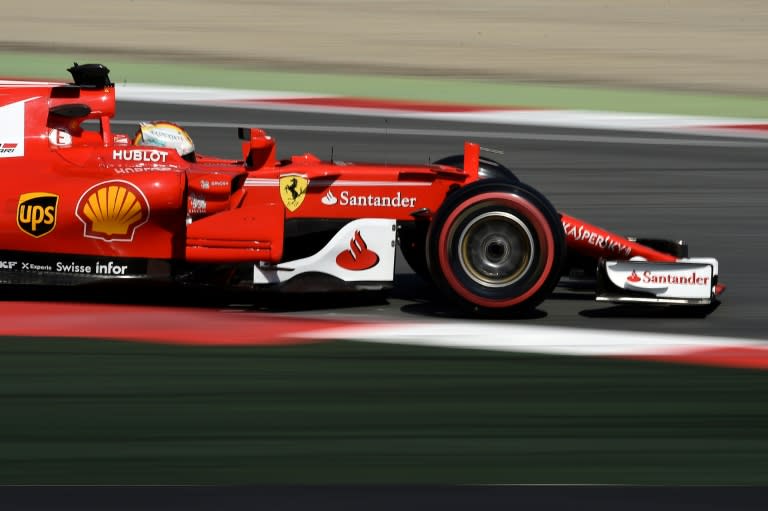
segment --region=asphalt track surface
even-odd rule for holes
[[[140,120],[169,119],[187,126],[200,153],[239,157],[238,126],[262,127],[276,138],[279,158],[311,151],[322,159],[422,163],[462,152],[463,140],[472,140],[504,154],[487,154],[514,169],[518,177],[544,192],[558,209],[621,234],[687,240],[691,256],[711,256],[719,258],[721,281],[728,286],[720,304],[704,318],[683,309],[610,305],[594,302],[588,293],[558,292],[522,321],[532,324],[742,337],[766,339],[768,332],[765,253],[768,249],[764,229],[768,216],[765,199],[768,140],[656,133],[556,129],[418,120],[376,115],[344,115],[273,109],[148,104],[121,102],[118,107],[114,130],[131,134]],[[289,306],[279,303],[266,309],[302,316],[403,319],[433,318],[456,315],[456,311],[433,299],[432,292],[399,257],[395,289],[386,300],[334,299],[289,301]]]

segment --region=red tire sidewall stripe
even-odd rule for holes
[[[554,263],[554,237],[546,219],[539,209],[528,200],[520,196],[507,193],[493,192],[475,196],[462,203],[451,213],[443,224],[439,239],[438,256],[443,273],[451,288],[460,296],[471,303],[490,308],[501,308],[513,306],[522,302],[537,292],[543,286],[547,279]],[[530,289],[521,295],[508,300],[501,301],[484,298],[471,292],[464,287],[455,275],[449,261],[449,253],[446,240],[454,220],[469,208],[480,202],[490,200],[512,205],[515,209],[524,213],[528,221],[532,224],[540,242],[540,249],[545,258],[545,265],[539,278]]]

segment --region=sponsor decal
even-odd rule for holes
[[[627,256],[631,255],[631,248],[620,241],[609,236],[593,232],[581,225],[577,227],[568,222],[562,222],[566,236],[576,241],[584,241],[589,244],[599,248],[607,250],[616,254]]]
[[[360,271],[369,269],[375,266],[379,261],[379,256],[374,252],[368,248],[359,230],[357,230],[350,243],[350,249],[342,252],[337,256],[336,261],[339,266],[345,269],[353,271]]]
[[[126,181],[114,180],[99,183],[88,189],[79,199],[76,210],[76,216],[84,225],[84,237],[99,239],[109,242],[116,241],[131,241],[137,228],[144,224],[148,221],[150,213],[149,203],[141,190],[133,184]]]
[[[281,199],[288,210],[292,212],[299,208],[304,201],[310,180],[303,176],[295,174],[280,176],[279,184]]]
[[[126,167],[120,166],[113,169],[115,174],[132,174],[148,172],[161,172],[172,171],[176,169],[172,166],[168,165],[153,165],[151,166],[134,166]]]
[[[646,271],[642,272],[642,277],[638,276],[634,269],[631,275],[627,277],[627,281],[634,284],[670,284],[688,286],[701,286],[709,284],[709,276],[704,277],[694,271],[689,274],[655,273],[651,271]]]
[[[72,144],[72,137],[67,131],[58,129],[51,129],[48,138],[51,145],[59,147],[70,147]]]
[[[620,288],[652,294],[659,298],[682,299],[707,299],[711,296],[713,289],[714,268],[712,264],[704,260],[700,262],[687,261],[671,263],[640,261],[608,261],[605,266],[606,274],[612,283]]]
[[[0,106],[0,158],[23,157],[25,152],[24,140],[25,128],[25,103],[38,98],[35,97]]]
[[[21,265],[21,270],[26,271],[52,271],[52,266],[48,264],[40,264],[36,263],[22,262]]]
[[[165,152],[157,150],[139,149],[114,149],[112,155],[113,160],[138,162],[151,163],[166,163],[168,154]]]
[[[90,277],[120,277],[127,276],[138,277],[147,275],[147,263],[146,259],[133,258],[106,259],[102,256],[82,256],[74,255],[70,256],[51,254],[36,253],[2,252],[0,256],[0,271],[13,272],[45,273],[62,274]]]
[[[15,152],[18,146],[18,144],[14,143],[0,143],[0,154],[11,154]]]
[[[87,263],[79,263],[75,261],[56,261],[53,271],[60,273],[85,274],[106,275],[117,276],[126,275],[128,265],[122,264],[118,264],[112,261],[104,262],[97,261],[93,264]],[[51,271],[49,268],[47,271]]]
[[[44,192],[35,192],[20,195],[17,210],[17,225],[24,232],[32,237],[39,238],[48,234],[53,231],[56,225],[58,199],[58,195]]]
[[[327,190],[329,191],[325,194],[321,200],[321,202],[325,205],[335,205],[338,201],[338,200],[331,190]]]
[[[207,204],[206,199],[202,196],[197,195],[193,193],[190,193],[188,201],[188,209],[190,214],[201,214],[206,213],[207,209]]]
[[[338,198],[329,190],[321,200],[323,204],[330,206],[334,205],[354,207],[378,207],[401,208],[415,208],[416,197],[403,196],[401,192],[391,195],[377,195],[373,194],[361,195],[355,195],[346,190],[341,191]]]
[[[208,190],[212,188],[225,188],[228,190],[230,186],[230,182],[225,180],[221,180],[209,181],[204,179],[200,181],[200,188],[204,190]]]

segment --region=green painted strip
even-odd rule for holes
[[[353,96],[471,104],[593,110],[757,118],[768,118],[768,98],[757,96],[671,92],[577,86],[505,83],[464,79],[447,79],[383,76],[280,72],[194,65],[195,64],[151,61],[144,62],[96,54],[81,54],[68,57],[46,54],[0,52],[0,75],[13,76],[68,79],[65,69],[75,60],[105,63],[112,71],[112,78],[117,82],[154,83],[245,89],[276,90],[333,94]]]

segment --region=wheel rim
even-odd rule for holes
[[[555,238],[553,229],[542,211],[526,198],[516,194],[503,191],[489,191],[469,197],[455,206],[440,223],[440,230],[434,241],[434,248],[440,271],[437,278],[443,278],[450,291],[473,305],[493,309],[512,307],[522,303],[541,290],[549,278],[556,259]],[[457,231],[463,231],[462,219],[469,220],[472,216],[472,212],[489,207],[486,211],[510,211],[516,217],[524,220],[526,225],[534,235],[536,252],[529,272],[516,283],[502,287],[493,287],[477,284],[460,265],[461,251],[457,241]],[[468,288],[467,284],[475,285],[475,289]],[[520,286],[516,291],[510,289]]]
[[[506,211],[490,211],[473,218],[460,233],[458,243],[460,264],[466,275],[478,284],[488,287],[501,287],[510,285],[525,277],[535,258],[535,242],[530,230],[518,217]]]

